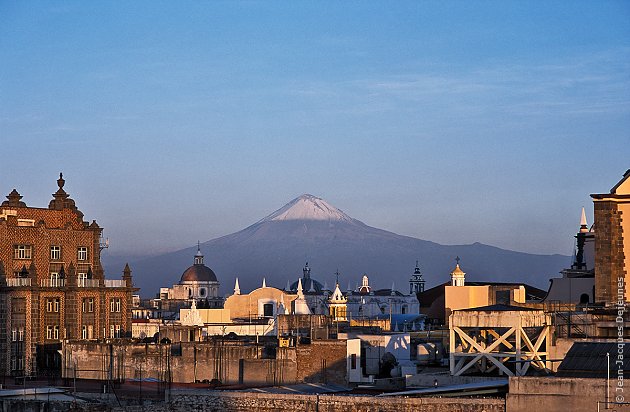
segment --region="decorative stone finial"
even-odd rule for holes
[[[16,207],[26,207],[25,203],[20,201],[23,197],[18,193],[16,189],[14,188],[6,198],[9,200],[3,202],[1,206]]]

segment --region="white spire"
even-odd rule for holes
[[[586,218],[585,211],[584,207],[582,207],[580,223],[580,232],[588,232],[588,227]]]
[[[294,314],[310,314],[311,312],[306,301],[304,297],[302,285],[301,278],[298,279],[297,295],[298,295],[294,302]]]
[[[267,287],[266,285],[266,281],[264,277],[263,276],[262,284],[262,288],[266,288]]]
[[[395,295],[395,286],[394,282],[392,282],[391,291],[391,295]]]
[[[238,278],[238,276],[235,281],[234,294],[235,295],[240,295],[241,293]]]
[[[284,294],[281,294],[280,301],[277,313],[280,314],[288,314],[288,311],[285,304],[284,299]]]

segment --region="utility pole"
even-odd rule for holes
[[[606,398],[606,409],[608,409],[609,408],[610,394],[609,395],[610,389],[610,354],[608,351],[606,355],[607,359],[607,379]]]

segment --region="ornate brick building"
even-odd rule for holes
[[[51,373],[59,370],[60,357],[58,352],[61,340],[92,340],[130,336],[133,285],[129,266],[125,267],[121,280],[105,280],[100,260],[102,228],[94,221],[88,223],[64,189],[64,179],[60,173],[58,188],[47,208],[28,207],[21,200],[22,196],[14,189],[0,206],[0,375],[20,376]]]
[[[630,170],[628,170],[620,181],[608,193],[591,195],[594,203],[595,230],[595,298],[596,302],[612,306],[616,305],[619,301],[627,303],[630,299],[630,275],[629,271],[630,265]]]

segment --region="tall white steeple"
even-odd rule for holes
[[[235,281],[234,294],[235,295],[240,295],[241,293],[238,278],[238,276]]]
[[[297,297],[294,301],[294,314],[311,314],[310,308],[309,308],[304,296],[301,279],[301,277],[298,281],[297,293]]]

